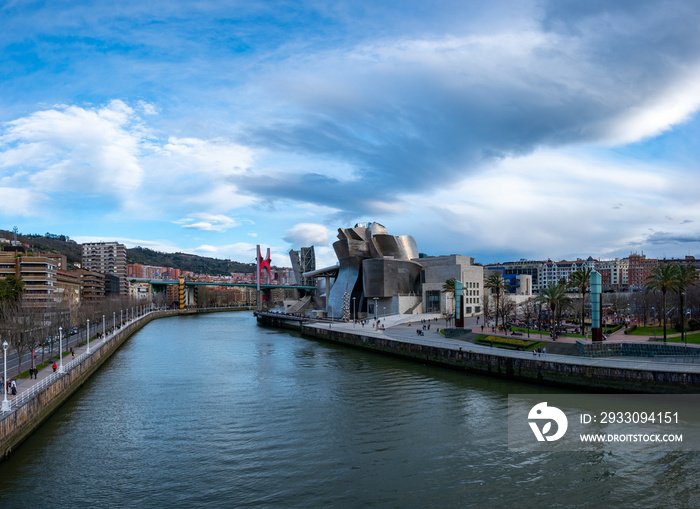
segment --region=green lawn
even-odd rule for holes
[[[686,339],[688,344],[700,344],[700,332],[694,332],[686,334]],[[667,342],[672,343],[682,343],[681,337],[680,336],[667,337]],[[660,337],[662,339],[658,339],[654,342],[663,342],[662,333],[662,330],[659,334],[657,331],[657,337]]]
[[[493,336],[484,334],[480,334],[476,339],[475,343],[483,345],[490,345],[502,348],[524,350],[528,350],[547,345],[547,343],[535,340],[529,340],[526,338],[517,337],[517,338],[511,336],[507,337]]]

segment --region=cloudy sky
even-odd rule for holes
[[[272,249],[274,264],[289,265],[288,249],[316,245],[319,266],[336,262],[331,249],[338,228],[368,221],[383,223],[393,235],[414,235],[421,253],[470,255],[482,263],[522,259],[614,258],[642,252],[650,257],[700,256],[700,5],[697,1],[595,0],[509,1],[415,0],[196,0],[45,1],[9,0],[0,3],[0,228],[32,233],[65,234],[78,241],[117,240],[127,244],[253,262],[256,243]]]

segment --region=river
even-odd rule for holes
[[[553,389],[460,373],[306,339],[284,332],[258,327],[250,311],[159,319],[140,330],[48,421],[0,465],[0,508],[31,507],[146,507],[395,508],[432,507],[699,507],[698,455],[694,453],[516,453],[507,449],[507,406],[509,393],[552,393]]]

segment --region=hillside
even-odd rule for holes
[[[255,265],[238,262],[229,260],[225,260],[182,253],[164,253],[140,247],[131,249],[127,249],[127,263],[137,263],[147,265],[153,265],[171,267],[193,272],[198,273],[204,273],[214,275],[227,275],[232,272],[251,273],[255,273]]]
[[[232,272],[255,273],[255,265],[251,263],[243,263],[229,260],[225,260],[182,253],[164,253],[141,247],[127,249],[127,263],[135,263],[176,268],[197,273],[204,273],[214,275],[227,275]],[[47,233],[43,235],[35,234],[17,234],[17,240],[28,245],[34,250],[56,252],[66,255],[69,264],[80,263],[82,255],[82,246],[65,235],[58,235]],[[0,230],[0,236],[9,239],[13,239],[14,233],[10,231]]]

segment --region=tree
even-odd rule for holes
[[[530,337],[530,327],[533,320],[537,315],[537,311],[535,299],[533,296],[524,302],[521,307],[521,312],[524,319],[526,323],[528,338]]]
[[[505,292],[509,284],[501,275],[497,274],[493,274],[488,277],[484,283],[484,287],[492,291],[495,295],[496,302],[495,305],[495,327],[498,328],[498,320],[500,309],[500,300],[501,294]]]
[[[565,282],[561,282],[557,283],[549,283],[547,287],[540,290],[539,301],[547,304],[550,311],[550,317],[551,331],[553,339],[556,339],[556,325],[557,321],[555,318],[558,312],[560,317],[563,308],[571,302],[571,298],[566,294],[567,286]]]
[[[663,265],[654,268],[646,280],[645,289],[645,293],[653,292],[655,293],[660,292],[662,296],[663,326],[663,332],[664,344],[667,340],[667,325],[666,298],[668,291],[672,291],[676,288],[678,279],[677,275],[678,269],[678,265]]]
[[[674,291],[678,294],[680,302],[681,324],[681,340],[685,342],[685,299],[686,289],[696,284],[698,279],[698,274],[696,268],[691,265],[678,265],[678,266],[675,276],[676,278],[674,287]]]
[[[456,304],[456,279],[454,278],[450,278],[445,281],[445,282],[442,287],[441,293],[451,294]]]
[[[0,280],[0,302],[16,302],[21,298],[24,288],[24,280],[13,275],[10,275],[5,278]]]
[[[585,327],[584,323],[585,315],[585,298],[590,288],[590,281],[592,270],[590,267],[585,266],[578,269],[570,275],[568,284],[569,288],[575,289],[577,291],[581,294],[581,313],[580,318],[581,330],[581,334],[585,336]]]

